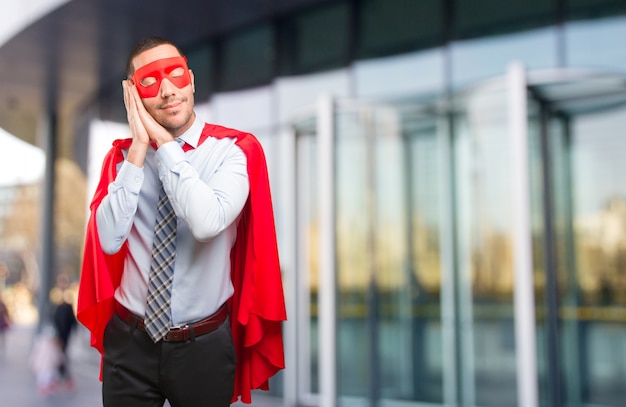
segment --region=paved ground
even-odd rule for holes
[[[99,353],[88,346],[88,336],[83,327],[73,336],[69,351],[71,367],[76,384],[74,391],[60,390],[45,397],[38,393],[33,372],[29,366],[29,358],[34,339],[35,327],[28,325],[14,325],[6,335],[4,346],[0,351],[0,406],[25,407],[93,407],[102,406],[101,397],[101,385],[98,379],[99,365]],[[237,403],[232,406],[269,407],[281,407],[281,401],[260,395],[254,395],[254,401],[252,405]]]
[[[70,350],[71,369],[75,378],[76,386],[74,392],[60,391],[45,397],[39,394],[36,387],[35,377],[29,365],[30,354],[33,344],[35,331],[34,326],[15,325],[6,334],[4,348],[0,352],[0,405],[7,406],[34,407],[52,406],[56,407],[91,406],[101,406],[100,395],[100,383],[96,372],[99,367],[98,355],[96,351],[82,345],[85,339],[80,337],[86,333],[82,329],[73,338]]]

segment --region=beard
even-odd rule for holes
[[[194,116],[193,109],[193,101],[189,102],[188,98],[174,98],[166,100],[158,106],[153,115],[156,121],[173,135],[177,136],[183,133],[190,126]],[[174,103],[181,103],[175,110],[167,111],[162,110],[163,107]]]

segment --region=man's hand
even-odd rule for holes
[[[124,93],[124,101],[127,112],[127,117],[130,128],[133,141],[128,154],[127,160],[140,167],[142,167],[147,150],[150,146],[150,142],[154,142],[158,147],[167,142],[174,140],[173,136],[163,126],[158,123],[146,109],[139,95],[135,86],[130,79],[122,81]]]
[[[122,82],[125,108],[126,106],[127,116],[132,138],[132,144],[129,149],[127,160],[138,167],[143,167],[143,163],[147,150],[150,145],[150,138],[147,131],[143,125],[139,116],[136,99],[132,93],[137,93],[134,85],[131,80],[123,80]],[[140,100],[139,104],[143,106]]]
[[[163,144],[174,140],[173,136],[169,132],[169,131],[156,121],[154,117],[147,111],[134,85],[131,82],[128,90],[129,104],[133,116],[132,120],[136,122],[136,127],[146,134],[149,140],[155,143],[159,147]],[[129,124],[131,123],[131,119],[129,116]]]
[[[124,102],[127,113],[127,119],[130,127],[133,143],[137,142],[138,143],[148,145],[150,141],[150,138],[146,129],[141,121],[138,110],[138,104],[144,107],[139,98],[139,103],[133,93],[137,93],[134,85],[131,80],[124,80],[122,83],[124,94]]]

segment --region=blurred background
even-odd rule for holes
[[[48,320],[54,305],[49,294],[60,272],[68,275],[73,288],[79,279],[86,216],[103,156],[114,139],[129,136],[121,89],[127,54],[138,38],[158,34],[180,44],[195,75],[197,114],[206,121],[255,133],[264,146],[269,166],[288,313],[284,329],[287,368],[271,381],[270,405],[299,406],[619,407],[626,398],[626,161],[626,46],[626,0],[181,0],[173,3],[160,0],[24,0],[2,2],[0,10],[5,17],[0,33],[0,291],[14,324],[5,335],[35,335]],[[79,327],[76,347],[90,362],[79,370],[98,375],[84,332]]]

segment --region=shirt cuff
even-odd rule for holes
[[[182,148],[174,141],[173,141],[162,144],[156,151],[158,171],[160,179],[163,180],[166,173],[173,170],[176,165],[187,160],[186,159],[185,154]]]
[[[138,194],[141,188],[143,182],[144,176],[143,168],[138,167],[135,165],[127,161],[124,161],[121,166],[116,178],[116,182],[121,186],[127,190],[132,193]]]

